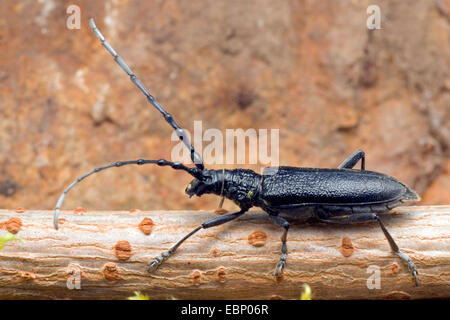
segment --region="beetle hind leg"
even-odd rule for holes
[[[393,252],[402,260],[406,263],[410,271],[413,276],[416,286],[419,286],[418,276],[418,272],[416,267],[410,258],[406,254],[399,250],[399,248],[390,234],[377,214],[373,213],[361,213],[348,215],[338,216],[327,216],[326,212],[321,211],[318,216],[319,220],[323,222],[329,223],[340,224],[348,224],[364,222],[368,222],[376,220],[379,224]]]
[[[361,169],[362,171],[365,170],[365,155],[364,151],[360,150],[358,150],[351,155],[345,160],[341,164],[338,168],[341,169],[351,169],[357,164],[360,159],[361,161]]]
[[[417,286],[419,286],[418,276],[418,272],[416,267],[415,265],[409,257],[409,256],[399,250],[399,248],[392,237],[387,230],[381,220],[376,214],[376,220],[378,221],[383,232],[388,241],[391,248],[408,266],[408,267],[414,278],[415,284]]]
[[[281,251],[280,259],[276,267],[275,274],[276,278],[280,276],[282,271],[286,265],[287,255],[287,243],[286,245],[287,238],[287,234],[290,226],[289,224],[284,218],[277,216],[270,215],[271,220],[279,226],[283,227],[284,231],[281,237],[282,244]]]

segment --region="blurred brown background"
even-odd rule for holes
[[[205,128],[280,128],[280,165],[335,167],[359,147],[367,153],[367,169],[391,174],[420,192],[426,205],[450,203],[450,0],[396,1],[275,1],[269,0],[177,1],[173,0],[129,1],[23,1],[1,0],[0,9],[0,208],[16,208],[53,209],[62,190],[77,177],[97,166],[118,160],[170,158],[171,147],[177,143],[170,141],[171,129],[132,84],[90,31],[87,19],[94,17],[100,30],[152,93],[183,127],[192,130],[194,120],[202,120]],[[188,198],[183,191],[192,177],[168,168],[130,166],[108,170],[89,178],[68,194],[63,209],[71,209],[80,206],[90,209],[214,209],[218,201],[216,197]],[[369,31],[366,26],[367,5],[380,5],[382,17],[380,30]],[[66,7],[76,3],[81,9],[81,30],[66,29]],[[247,166],[259,171],[259,166]]]

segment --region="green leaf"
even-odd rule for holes
[[[149,296],[141,293],[140,291],[135,291],[134,294],[136,295],[126,298],[129,300],[150,300]]]
[[[310,286],[308,284],[304,284],[304,286],[303,284],[304,290],[301,295],[300,300],[311,300],[311,296],[312,294]]]
[[[13,234],[9,232],[5,233],[0,239],[0,250],[4,248],[7,242],[11,241],[20,240],[23,244],[25,241],[26,240],[17,237]]]

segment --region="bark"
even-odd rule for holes
[[[0,252],[0,299],[122,299],[133,295],[133,291],[140,291],[156,299],[299,299],[304,283],[310,284],[314,299],[380,299],[450,298],[450,206],[418,207],[403,207],[381,216],[383,221],[402,251],[409,255],[418,268],[421,286],[415,288],[410,272],[398,257],[392,252],[377,222],[360,225],[336,225],[292,223],[288,235],[288,253],[287,266],[281,278],[274,277],[274,270],[280,254],[282,229],[272,224],[264,212],[248,212],[238,220],[199,232],[184,243],[177,252],[152,273],[147,273],[146,268],[150,260],[171,246],[182,237],[204,221],[216,216],[212,211],[90,212],[62,212],[59,231],[53,228],[52,218],[53,212],[26,210],[22,212],[0,210],[0,221],[3,228],[17,232],[16,236],[27,241],[9,241]],[[376,281],[371,281],[379,270],[380,288],[368,289],[368,282],[376,286]]]

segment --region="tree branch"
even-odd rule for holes
[[[61,212],[60,230],[53,229],[52,212],[30,210],[19,213],[0,209],[0,222],[2,227],[17,232],[16,236],[27,241],[9,241],[0,252],[0,299],[26,299],[30,298],[49,299],[124,299],[138,290],[154,299],[299,299],[304,282],[310,285],[314,299],[450,298],[450,206],[399,207],[391,213],[380,216],[402,251],[409,255],[418,268],[421,287],[415,287],[410,271],[391,250],[377,222],[361,225],[335,225],[292,223],[288,235],[288,252],[287,266],[281,278],[275,278],[274,273],[280,254],[282,229],[272,224],[265,213],[250,211],[237,220],[224,225],[200,231],[188,240],[153,273],[147,273],[146,268],[151,260],[203,222],[215,216],[212,211],[90,212]],[[380,273],[380,289],[368,289],[367,281],[378,269]],[[68,289],[79,285],[81,289]]]

